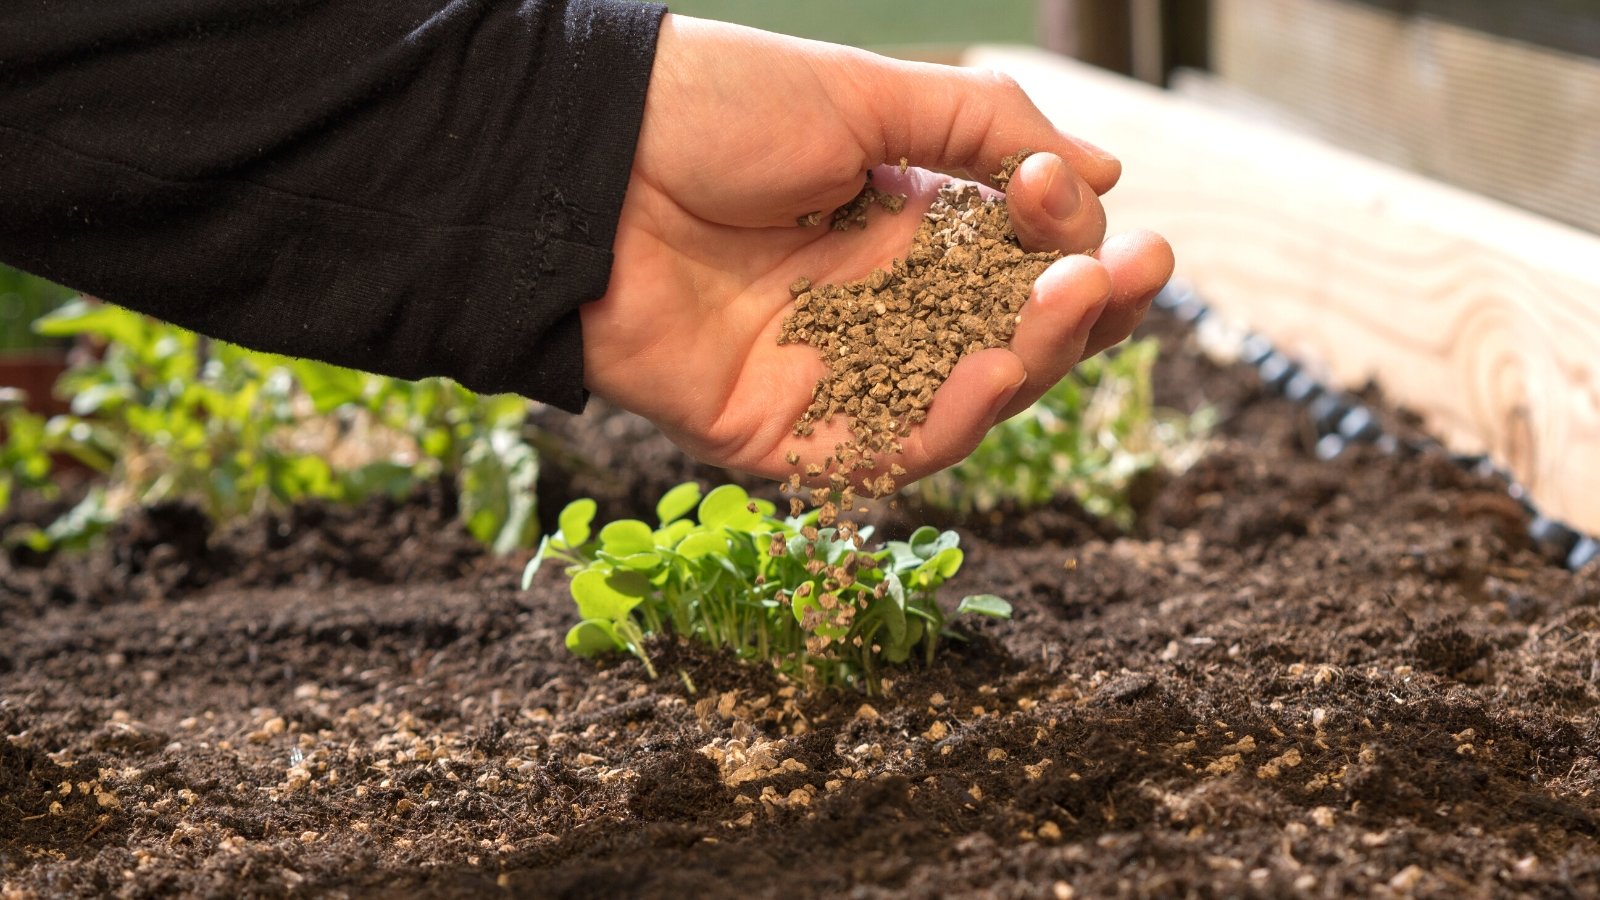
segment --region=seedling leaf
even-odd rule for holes
[[[649,584],[633,572],[608,573],[597,569],[587,569],[574,576],[570,586],[570,591],[578,606],[580,614],[587,619],[622,620],[642,601],[649,591]]]
[[[690,534],[680,542],[674,550],[685,559],[695,560],[708,555],[722,555],[727,552],[729,545],[728,538],[721,532],[699,531]]]
[[[661,525],[665,526],[686,515],[700,502],[702,494],[699,484],[694,482],[686,482],[675,487],[666,492],[658,503],[656,509]]]
[[[607,553],[617,557],[624,557],[654,549],[655,543],[653,531],[645,522],[632,519],[623,519],[605,525],[601,530],[599,536],[602,548]]]
[[[590,525],[597,511],[597,502],[589,498],[580,498],[569,503],[558,516],[559,537],[567,547],[576,548],[587,542],[591,534]]]
[[[884,598],[878,602],[885,625],[888,630],[892,646],[904,646],[907,630],[906,605],[906,593],[903,585],[895,574],[889,573],[885,578],[886,589]]]
[[[550,539],[548,535],[542,538],[534,555],[525,566],[521,581],[521,588],[525,591],[531,587],[534,578],[541,566],[550,544]]]
[[[972,614],[1004,619],[1011,618],[1013,610],[1012,605],[1004,599],[992,594],[982,594],[965,596],[960,602],[957,609],[957,614]]]
[[[957,547],[946,547],[940,550],[919,569],[919,573],[930,573],[937,576],[941,581],[954,576],[964,561],[964,553]]]
[[[699,508],[699,522],[708,529],[728,528],[733,529],[745,528],[761,519],[759,510],[752,512],[749,508],[751,502],[746,490],[736,485],[722,485],[712,490],[702,501]]]
[[[602,620],[586,619],[571,628],[565,638],[566,647],[574,653],[585,658],[598,656],[608,652],[627,649],[626,643],[619,638],[610,623]]]
[[[914,530],[907,542],[911,550],[919,557],[924,560],[932,557],[938,551],[934,546],[940,535],[938,529],[925,525]]]
[[[654,534],[655,545],[659,548],[666,549],[674,549],[681,540],[695,530],[697,526],[692,520],[680,518],[658,529]]]

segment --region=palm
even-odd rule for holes
[[[644,411],[691,453],[726,466],[773,475],[783,474],[786,451],[798,448],[807,459],[826,455],[805,450],[811,445],[828,449],[845,437],[844,422],[834,422],[802,443],[788,428],[800,417],[824,368],[812,348],[777,345],[778,327],[792,306],[788,285],[802,276],[818,283],[856,279],[904,251],[936,188],[930,176],[909,173],[901,177],[891,169],[877,176],[889,188],[909,195],[907,209],[897,216],[876,213],[866,231],[834,232],[825,225],[811,228],[743,228],[707,221],[644,181],[636,179],[619,226],[618,255],[631,261],[616,270],[608,296],[630,296],[629,307],[654,311],[645,322],[626,316],[603,300],[586,311],[585,328],[606,335],[605,346],[591,352],[591,388],[626,408]],[[614,368],[621,377],[606,378],[604,357],[628,361]]]

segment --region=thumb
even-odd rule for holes
[[[1087,142],[1061,132],[1030,100],[1014,78],[1003,73],[873,57],[873,70],[868,77],[844,76],[851,83],[837,86],[855,93],[867,106],[866,134],[878,144],[862,148],[880,164],[894,164],[903,158],[920,167],[962,173],[993,186],[992,175],[999,170],[1003,158],[1021,149],[1053,154],[1066,163],[1097,195],[1108,191],[1120,177],[1121,164],[1114,156]]]
[[[1047,153],[1035,153],[1026,159],[1012,176],[1007,187],[1008,209],[1012,225],[1022,246],[1031,251],[1057,251],[1069,254],[1088,252],[1098,247],[1104,238],[1107,223],[1105,210],[1089,186],[1060,157]]]

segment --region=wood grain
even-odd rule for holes
[[[1497,36],[1435,18],[1341,0],[1213,0],[1214,65],[1218,78],[1273,102],[1314,126],[1318,134],[1340,145],[1593,231],[1600,231],[1600,60]]]
[[[1524,483],[1544,511],[1592,533],[1600,533],[1600,238],[1297,135],[1219,111],[1040,51],[977,47],[966,56],[967,64],[1008,71],[1061,127],[1116,152],[1125,162],[1123,182],[1105,198],[1113,230],[1148,226],[1168,236],[1177,252],[1179,270],[1219,312],[1265,333],[1321,376],[1351,388],[1373,379],[1396,401],[1419,412],[1452,449],[1490,453]]]

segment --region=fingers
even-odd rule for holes
[[[1036,282],[1029,299],[1021,311],[1021,319],[1010,347],[1023,364],[1027,373],[1026,381],[1001,412],[1000,419],[1009,418],[1026,408],[1070,371],[1083,357],[1092,332],[1108,305],[1113,287],[1111,274],[1103,264],[1094,258],[1078,255],[1057,260]]]
[[[1108,239],[1096,258],[1070,255],[1056,262],[1039,279],[1021,313],[1021,320],[1010,347],[1026,365],[1028,379],[1002,412],[1001,421],[1022,411],[1069,372],[1078,362],[1127,338],[1141,320],[1154,296],[1170,277],[1173,264],[1171,249],[1161,237],[1149,232],[1137,232]]]
[[[1050,153],[1035,153],[1024,161],[1013,175],[1007,187],[1007,199],[1011,222],[1023,247],[1031,251],[1058,251],[1066,253],[1085,253],[1098,247],[1105,236],[1106,215],[1098,197],[1084,180],[1058,156]]]
[[[1154,233],[1139,231],[1107,240],[1095,257],[1074,254],[1056,261],[1035,283],[1010,348],[985,350],[962,359],[935,395],[926,420],[905,438],[903,453],[892,461],[907,469],[901,485],[957,463],[972,452],[992,426],[1026,408],[1083,359],[1126,338],[1141,319],[1154,296],[1171,275],[1174,258],[1166,241]],[[847,436],[842,422],[834,421],[805,441],[777,440],[762,443],[764,460],[747,468],[779,479],[787,476],[781,457],[789,447],[796,447],[806,459],[818,458]],[[881,473],[865,469],[856,473],[858,485]]]
[[[1027,379],[1028,372],[1017,355],[1005,349],[989,349],[964,357],[936,393],[924,422],[905,438],[902,458],[897,460],[908,472],[898,482],[902,485],[954,464],[972,453]]]
[[[1096,254],[1111,276],[1112,286],[1110,298],[1105,310],[1092,328],[1083,356],[1091,356],[1127,338],[1142,319],[1155,295],[1170,278],[1174,267],[1173,253],[1166,241],[1156,233],[1140,230],[1108,239]]]
[[[873,127],[864,132],[865,150],[879,162],[894,164],[903,157],[916,166],[947,171],[964,171],[975,179],[991,184],[1003,158],[1021,149],[1052,153],[1066,162],[1097,195],[1108,191],[1120,177],[1121,165],[1113,156],[1089,143],[1062,133],[1043,115],[1011,77],[999,73],[877,58],[875,71],[842,88],[857,92],[867,103]]]

